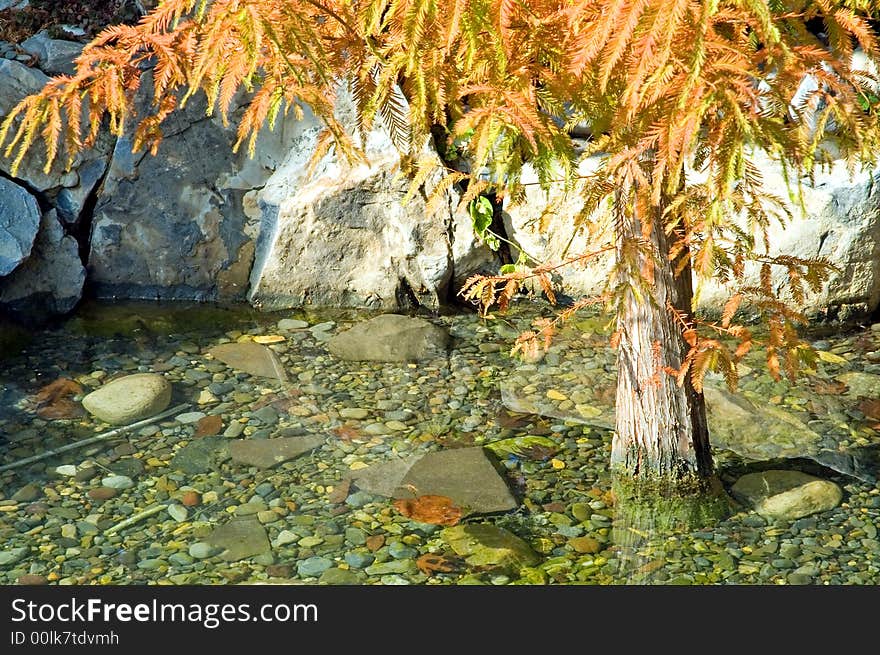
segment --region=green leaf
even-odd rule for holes
[[[493,213],[493,208],[489,199],[484,196],[480,196],[469,203],[468,207],[468,211],[471,218],[474,231],[479,238],[485,240],[487,231],[492,223]]]
[[[499,272],[500,275],[505,275],[512,274],[517,272],[517,266],[514,264],[505,264],[500,267]]]

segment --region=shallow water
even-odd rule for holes
[[[861,479],[825,467],[836,452],[842,460],[880,447],[871,399],[842,390],[836,376],[847,373],[880,374],[880,332],[867,329],[821,339],[815,347],[829,354],[798,386],[772,380],[750,359],[741,384],[744,396],[769,403],[821,437],[821,448],[804,458],[793,458],[789,449],[775,461],[749,461],[731,450],[714,449],[720,477],[727,490],[742,473],[769,468],[799,469],[839,484],[845,494],[839,507],[794,520],[769,521],[736,503],[729,518],[699,529],[660,528],[615,508],[607,471],[611,434],[600,419],[614,376],[614,359],[599,319],[583,318],[563,330],[541,364],[523,365],[507,355],[515,338],[543,308],[528,304],[490,322],[466,313],[426,317],[453,335],[450,356],[407,364],[340,361],[328,353],[325,340],[366,316],[354,312],[270,314],[200,305],[130,303],[86,306],[64,324],[33,332],[30,343],[0,360],[0,466],[105,432],[112,427],[84,414],[71,418],[40,417],[35,393],[60,377],[76,381],[85,393],[124,373],[160,372],[173,384],[172,404],[188,407],[156,424],[0,474],[0,583],[31,581],[58,584],[217,584],[274,581],[350,584],[880,584],[880,489],[870,475]],[[500,562],[455,551],[452,535],[439,526],[407,518],[385,497],[347,486],[347,477],[373,465],[423,453],[480,445],[523,436],[541,437],[534,449],[495,449],[493,457],[518,506],[510,511],[465,516],[462,525],[488,524],[523,539],[536,555]],[[272,345],[290,380],[286,383],[237,371],[205,354],[217,344],[275,334],[286,340]],[[272,468],[263,469],[232,461],[222,447],[232,440],[319,436],[317,448]],[[241,559],[214,546],[219,528],[238,520],[258,534]],[[541,399],[534,410],[557,417],[512,412],[504,407],[500,387],[507,381]],[[134,485],[107,493],[101,480],[113,475],[130,477]],[[276,327],[281,318],[305,319],[310,328],[284,332]],[[425,555],[441,555],[444,570],[432,570]],[[120,523],[154,507],[155,512],[120,528]]]

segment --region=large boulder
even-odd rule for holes
[[[0,276],[7,275],[17,268],[30,254],[40,225],[40,210],[36,199],[24,188],[7,179],[0,177]]]
[[[108,157],[115,139],[106,132],[102,132],[93,148],[77,155],[68,169],[64,155],[57,157],[49,172],[44,171],[45,151],[40,140],[29,150],[18,169],[15,178],[21,181],[32,191],[42,195],[43,199],[58,208],[59,216],[66,223],[77,222],[105,171]],[[4,116],[25,96],[38,92],[50,79],[41,71],[11,60],[0,59],[0,116]],[[14,155],[8,158],[0,155],[0,170],[10,177]],[[53,66],[62,66],[63,57],[53,45]]]
[[[34,57],[38,68],[49,75],[73,75],[76,67],[74,61],[82,52],[83,44],[72,41],[51,38],[46,31],[41,31],[20,43],[20,48]]]
[[[805,258],[825,257],[839,268],[818,293],[808,293],[802,308],[809,313],[823,312],[829,308],[839,311],[842,318],[870,313],[880,305],[880,272],[875,265],[880,253],[880,168],[856,171],[851,178],[844,161],[838,160],[827,170],[817,172],[813,181],[802,180],[803,212],[796,200],[790,199],[781,167],[761,153],[755,153],[752,159],[763,177],[765,188],[783,198],[793,218],[784,225],[774,221],[769,228],[770,255],[787,254]],[[583,200],[576,194],[564,194],[560,185],[546,194],[534,183],[526,186],[525,201],[517,206],[506,205],[504,214],[507,236],[526,253],[545,262],[559,262],[563,256],[587,252],[594,246],[576,226],[576,220],[582,214]],[[608,280],[610,257],[603,257],[585,267],[571,266],[558,270],[560,289],[574,297],[601,291]],[[730,294],[730,290],[712,281],[704,281],[698,285],[697,304],[706,309],[718,311]],[[588,174],[596,170],[600,160],[594,157],[581,164],[581,174]],[[540,217],[550,205],[554,215],[544,231],[540,229]],[[746,268],[747,284],[757,284],[759,266]],[[778,287],[787,273],[781,267],[775,267],[773,284]],[[524,182],[536,182],[537,178],[530,166],[525,166]]]
[[[172,114],[163,125],[164,137],[156,156],[132,152],[132,128],[118,141],[94,211],[89,268],[98,297],[213,300],[243,299],[253,259],[259,216],[255,211],[254,190],[262,187],[284,157],[299,130],[292,116],[281,120],[274,131],[265,130],[258,139],[255,159],[249,159],[245,149],[236,155],[231,150],[236,140],[236,120],[242,109],[233,110],[229,126],[223,126],[219,117],[207,118],[204,95],[197,95],[181,110]],[[137,112],[147,112],[152,84],[148,75],[143,81]]]
[[[78,244],[74,238],[65,234],[54,210],[49,210],[43,217],[31,256],[20,266],[8,276],[0,280],[0,305],[14,313],[28,317],[64,314],[72,310],[81,297],[86,273],[79,256]]]
[[[389,135],[379,121],[366,137],[364,148],[369,164],[344,166],[332,155],[324,156],[310,176],[305,175],[323,125],[307,110],[286,159],[259,194],[261,224],[249,298],[254,305],[271,309],[310,305],[396,310],[418,306],[435,307],[446,302],[450,281],[459,284],[473,272],[490,267],[495,257],[477,244],[467,215],[456,211],[459,197],[455,191],[447,191],[441,202],[428,205],[428,196],[438,179],[430,177],[423,189],[405,201],[410,182],[397,171],[402,160]],[[335,108],[339,122],[353,128],[356,124],[353,101],[342,88]],[[420,159],[438,156],[427,145]]]

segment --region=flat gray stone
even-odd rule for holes
[[[172,467],[190,475],[208,472],[219,469],[220,463],[229,456],[228,445],[228,439],[221,437],[212,436],[198,439],[191,442],[176,452],[171,462]]]
[[[350,329],[333,337],[327,342],[329,351],[338,358],[353,361],[374,361],[397,362],[411,361],[444,356],[448,350],[450,342],[449,334],[443,329],[425,320],[394,314],[383,314],[367,321],[357,324]]]
[[[250,518],[234,519],[216,528],[206,540],[210,545],[224,549],[220,557],[227,561],[235,561],[258,556],[271,551],[271,546],[264,526],[260,524],[258,520]]]
[[[732,486],[731,491],[734,497],[752,507],[758,514],[773,519],[792,520],[837,507],[842,499],[842,489],[831,481],[824,480],[798,471],[770,470],[761,472],[744,475]]]
[[[880,376],[856,371],[846,373],[836,376],[837,380],[846,384],[848,388],[846,392],[847,396],[876,398],[880,397]]]
[[[247,439],[228,442],[229,452],[234,462],[265,469],[293,459],[322,445],[326,439],[319,436],[298,436],[267,439]]]
[[[467,514],[487,513],[508,511],[517,507],[516,501],[503,479],[489,460],[481,447],[472,447],[439,451],[376,465],[356,472],[350,475],[358,488],[373,494],[389,497],[405,499],[423,495],[439,495],[448,497]]]
[[[228,366],[255,376],[277,379],[285,382],[289,379],[282,364],[275,353],[269,348],[263,345],[251,342],[222,344],[209,350],[208,353]]]

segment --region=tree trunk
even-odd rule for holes
[[[632,200],[637,194],[622,190],[614,203],[618,212],[617,257],[619,274],[632,278],[640,293],[628,289],[619,309],[618,378],[616,401],[616,429],[612,446],[612,469],[626,477],[680,482],[687,478],[707,479],[713,472],[703,396],[695,391],[689,378],[679,387],[675,378],[662,370],[664,366],[679,368],[688,350],[675,316],[667,308],[668,304],[690,316],[693,291],[691,270],[689,262],[678,276],[674,274],[676,263],[669,258],[671,242],[675,235],[666,235],[659,208],[644,209],[645,205]],[[649,257],[644,246],[654,249],[655,257]],[[686,249],[679,257],[691,257]],[[637,280],[639,276],[647,282],[641,285]],[[638,216],[649,212],[650,216]]]

